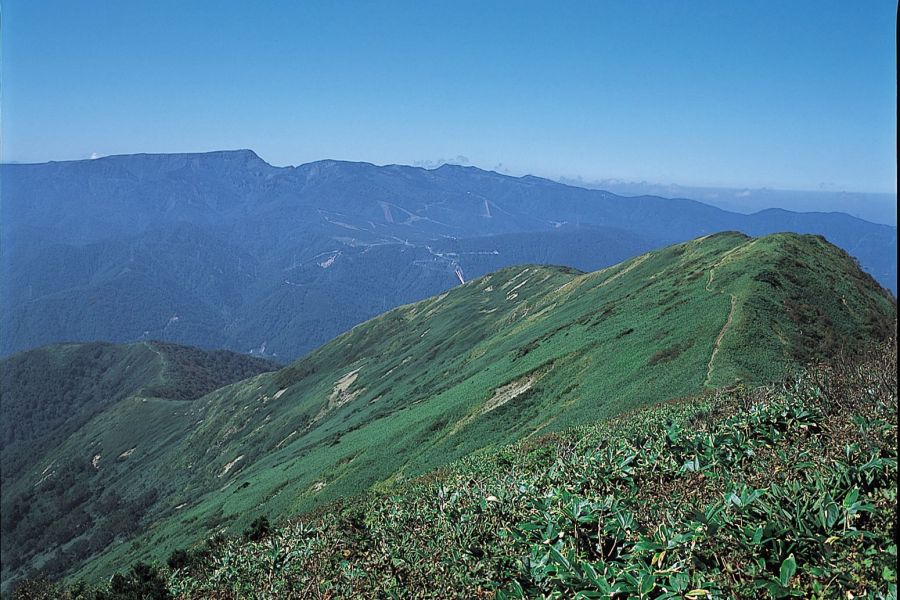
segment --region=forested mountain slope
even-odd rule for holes
[[[37,165],[0,165],[2,276],[10,285],[0,299],[1,352],[5,354],[59,341],[164,339],[193,345],[259,352],[285,360],[299,357],[347,329],[390,308],[437,294],[459,283],[457,268],[465,281],[514,264],[555,262],[593,271],[653,249],[726,229],[759,235],[783,231],[819,234],[851,253],[883,286],[896,290],[896,227],[872,224],[843,214],[801,213],[773,210],[743,216],[696,202],[646,196],[630,198],[560,184],[534,177],[515,178],[477,169],[446,165],[435,170],[331,161],[281,168],[270,166],[249,150],[200,154],[133,155]]]
[[[278,368],[270,361],[225,351],[209,352],[162,342],[143,342],[124,346],[98,342],[82,344],[62,344],[28,351],[0,361],[0,447],[2,451],[3,531],[4,581],[11,566],[29,557],[29,550],[49,551],[91,527],[93,539],[109,541],[122,532],[115,527],[105,530],[117,514],[122,526],[127,526],[131,505],[124,501],[107,507],[114,515],[104,515],[95,503],[86,508],[85,501],[103,492],[95,487],[89,472],[117,458],[102,451],[96,438],[83,437],[84,428],[97,419],[106,417],[123,403],[131,407],[121,420],[110,422],[110,435],[121,435],[124,429],[144,444],[162,445],[171,440],[153,438],[160,433],[155,424],[165,425],[168,415],[156,416],[153,410],[145,411],[148,398],[152,404],[176,409],[224,385]],[[59,445],[75,438],[80,442],[78,457],[57,453]],[[17,489],[16,502],[9,503],[11,489]],[[30,487],[22,487],[23,477]],[[133,518],[141,518],[137,508]],[[103,546],[98,540],[95,549]]]

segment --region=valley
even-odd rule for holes
[[[466,281],[517,264],[561,264],[591,272],[667,245],[730,229],[754,236],[786,231],[819,234],[850,253],[884,286],[896,292],[896,227],[874,224],[839,213],[796,213],[772,209],[748,215],[729,212],[691,200],[620,196],[604,191],[578,188],[535,177],[511,177],[470,167],[447,165],[435,169],[324,160],[295,167],[273,167],[249,150],[197,154],[123,155],[92,160],[28,165],[0,165],[3,230],[0,270],[10,289],[0,299],[0,356],[68,340],[128,342],[157,339],[207,348],[259,353],[284,363],[299,358],[354,326],[395,307],[439,294],[459,284],[458,268]]]

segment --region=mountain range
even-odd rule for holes
[[[543,265],[517,265],[475,278],[431,298],[391,310],[352,329],[286,367],[228,353],[212,353],[160,343],[58,345],[17,354],[0,362],[3,390],[3,581],[36,575],[102,578],[134,560],[164,560],[174,549],[190,547],[216,532],[239,532],[262,512],[280,521],[359,493],[390,493],[394,486],[486,449],[557,432],[677,398],[778,379],[810,362],[853,354],[869,344],[890,339],[896,328],[896,300],[846,253],[817,235],[777,234],[754,238],[728,231],[669,246],[593,272]]]
[[[867,221],[895,226],[897,222],[897,194],[885,192],[877,193],[838,191],[822,189],[813,191],[790,190],[766,188],[735,188],[688,186],[673,184],[660,184],[644,182],[634,182],[612,179],[594,181],[560,178],[559,182],[591,189],[599,189],[626,196],[652,195],[673,198],[691,198],[730,211],[749,214],[776,207],[795,212],[841,212]]]
[[[209,348],[225,348],[286,361],[300,357],[348,329],[388,309],[425,298],[503,267],[527,263],[562,264],[592,272],[655,248],[728,229],[755,236],[784,231],[819,234],[851,254],[879,283],[896,292],[896,227],[874,224],[841,213],[796,213],[775,209],[744,216],[693,201],[644,196],[627,198],[603,191],[579,188],[529,176],[516,178],[468,167],[445,165],[433,170],[395,165],[383,166],[326,160],[294,167],[273,167],[248,150],[193,154],[127,155],[80,161],[0,166],[0,258],[5,289],[0,297],[0,354],[6,355],[53,342],[101,340],[127,342],[157,339]]]

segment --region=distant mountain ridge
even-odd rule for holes
[[[559,182],[575,186],[608,191],[625,196],[655,195],[670,198],[691,198],[729,211],[750,214],[774,207],[778,207],[795,212],[841,212],[867,221],[895,226],[897,222],[897,194],[884,192],[851,192],[822,189],[818,190],[791,190],[764,188],[735,188],[692,186],[625,181],[613,179],[594,181],[579,179],[560,178]]]
[[[0,298],[1,354],[59,341],[100,339],[120,342],[157,338],[193,345],[262,352],[283,359],[298,357],[379,312],[444,291],[464,280],[519,263],[561,262],[592,271],[658,247],[727,229],[759,236],[783,230],[819,234],[851,253],[883,285],[896,291],[896,227],[872,224],[846,215],[765,211],[751,215],[734,214],[698,202],[650,197],[626,198],[602,191],[577,188],[530,176],[516,178],[468,167],[445,165],[436,169],[325,160],[294,167],[273,167],[248,150],[195,154],[123,155],[84,161],[0,166],[0,258],[6,289]]]
[[[32,447],[19,466],[19,475],[3,484],[4,582],[32,567],[53,576],[73,572],[97,581],[136,559],[164,560],[172,550],[189,546],[218,530],[239,531],[263,510],[272,519],[284,519],[331,501],[370,490],[391,490],[394,483],[428,472],[477,450],[604,419],[640,407],[733,384],[775,380],[809,362],[852,353],[896,332],[896,301],[841,250],[814,235],[778,234],[757,238],[728,231],[647,253],[598,271],[585,273],[566,267],[523,265],[505,268],[420,302],[398,307],[360,325],[290,365],[223,386],[189,402],[174,392],[148,398],[145,383],[109,389],[113,401],[55,443]],[[44,352],[61,352],[53,347],[0,360],[4,382],[20,383],[15,391],[3,390],[4,414],[16,414],[35,391],[19,371]],[[101,369],[115,378],[159,357],[140,344],[110,347],[121,357],[136,349],[145,359],[117,360]],[[67,386],[93,388],[96,362],[82,376],[67,377]],[[139,518],[122,518],[134,509]]]

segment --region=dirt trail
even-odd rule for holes
[[[720,344],[729,327],[731,326],[736,305],[737,297],[734,293],[730,293],[731,301],[731,307],[726,322],[716,338],[708,365],[706,378],[704,382],[704,386],[708,386],[710,382],[712,374],[714,361],[719,350]],[[717,293],[721,294],[725,291],[716,291],[711,288],[714,278],[715,269],[722,265],[739,251],[747,249],[757,243],[758,239],[754,239],[737,246],[727,252],[715,263],[710,267],[708,280],[705,289],[711,293]]]
[[[708,364],[707,375],[703,386],[708,386],[711,379],[714,361],[719,350],[720,344],[725,334],[732,323],[737,297],[735,294],[731,293],[731,307],[726,321],[723,327],[720,331],[715,341],[713,350]]]
[[[714,279],[714,270],[722,265],[737,252],[750,248],[757,243],[758,239],[754,239],[739,245],[726,252],[717,262],[710,267],[710,272],[708,281],[705,290],[712,292],[711,285]]]
[[[168,360],[166,356],[163,352],[156,348],[148,341],[144,341],[143,343],[148,349],[156,354],[159,358],[162,366],[164,370],[168,370]]]

